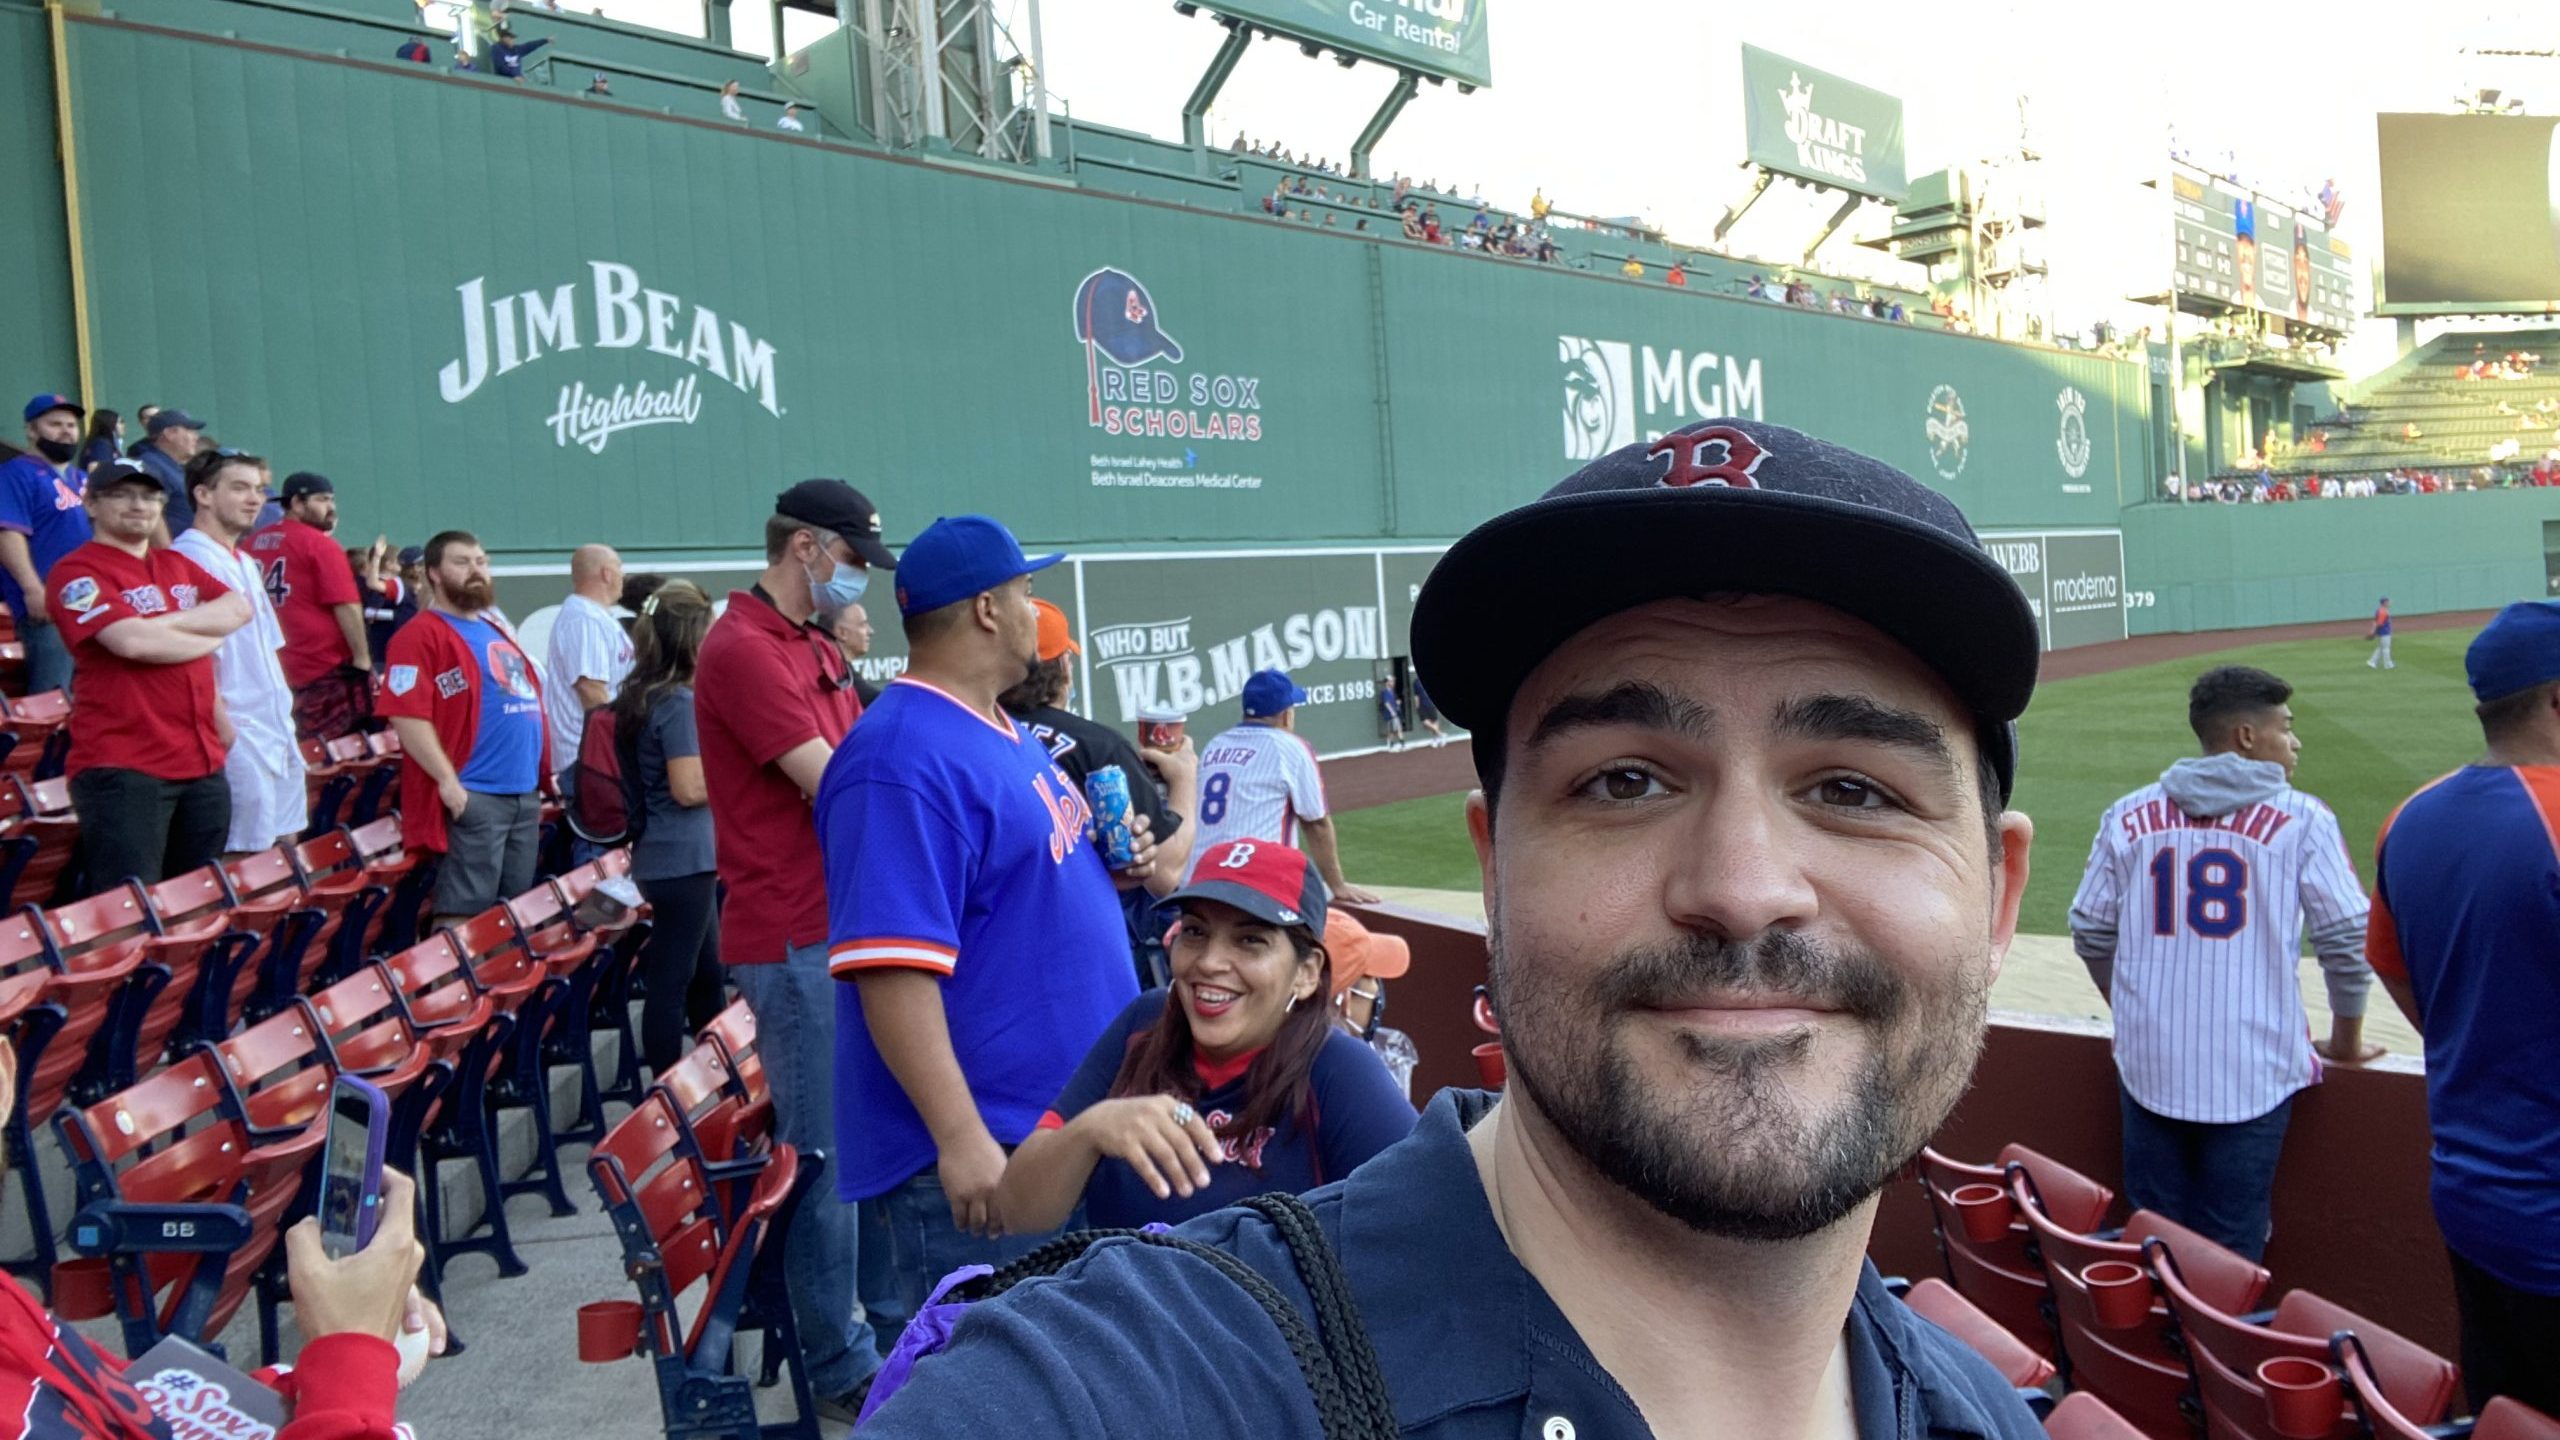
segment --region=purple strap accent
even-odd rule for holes
[[[1150,1234],[1171,1234],[1173,1227],[1163,1222],[1149,1222],[1140,1227],[1141,1233]]]
[[[908,1381],[917,1362],[944,1349],[962,1314],[970,1307],[968,1302],[943,1303],[944,1297],[953,1287],[993,1273],[992,1266],[980,1264],[961,1267],[942,1279],[900,1335],[873,1382],[856,1423],[863,1424]]]

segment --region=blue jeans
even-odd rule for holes
[[[965,1234],[953,1224],[948,1199],[935,1169],[927,1168],[886,1193],[861,1203],[863,1294],[882,1346],[891,1347],[940,1279],[965,1265],[984,1264],[999,1268],[1064,1232],[1059,1230],[987,1240]],[[1062,1229],[1084,1228],[1081,1205]]]
[[[22,614],[17,621],[18,637],[26,651],[26,694],[33,695],[67,688],[72,678],[73,664],[60,630],[54,624],[30,622]]]
[[[2124,1138],[2124,1188],[2129,1204],[2166,1217],[2255,1261],[2262,1259],[2271,1231],[2272,1188],[2292,1103],[2290,1095],[2269,1112],[2250,1120],[2221,1124],[2175,1120],[2149,1111],[2127,1094],[2121,1097]]]
[[[757,1049],[772,1088],[778,1137],[803,1154],[833,1151],[835,996],[823,942],[792,948],[782,963],[735,965],[728,972],[757,1018]],[[855,1207],[839,1199],[831,1168],[807,1189],[788,1238],[786,1259],[795,1319],[812,1387],[822,1398],[843,1395],[868,1377],[880,1362],[880,1350],[858,1293],[860,1226]]]

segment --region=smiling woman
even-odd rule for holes
[[[1245,840],[1216,845],[1202,855],[1193,883],[1169,897],[1182,914],[1171,941],[1173,984],[1138,996],[1097,1042],[1040,1126],[1009,1158],[998,1202],[1008,1232],[1027,1233],[1057,1227],[1082,1203],[1088,1224],[1109,1228],[1174,1222],[1271,1191],[1302,1192],[1336,1180],[1413,1129],[1416,1113],[1374,1050],[1334,1025],[1329,1003],[1331,958],[1321,944],[1328,896],[1306,856],[1275,842]]]

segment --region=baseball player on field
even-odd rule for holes
[[[2367,662],[2367,668],[2391,669],[2397,667],[2391,657],[2393,628],[2388,597],[2381,598],[2367,638],[2375,641],[2375,648]]]
[[[1294,716],[1308,694],[1280,669],[1265,669],[1249,677],[1241,692],[1242,723],[1219,734],[1200,750],[1198,831],[1191,854],[1194,862],[1212,846],[1238,839],[1273,840],[1298,849],[1314,861],[1334,900],[1351,903],[1373,903],[1380,897],[1345,882],[1321,776],[1312,748],[1294,732]]]
[[[2131,1204],[2167,1216],[2255,1260],[2269,1238],[2274,1174],[2294,1093],[2320,1079],[2322,1060],[2359,1064],[2383,1053],[2361,1039],[2370,972],[2362,952],[2368,907],[2337,821],[2327,805],[2289,784],[2300,753],[2286,682],[2263,670],[2227,665],[2205,672],[2190,689],[2189,720],[2205,754],[2175,762],[2158,780],[2116,801],[2103,818],[2069,917],[2075,948],[2114,1011],[2123,1118],[2125,1191]],[[2305,922],[2326,979],[2333,1022],[2326,1042],[2312,1040],[2296,977]]]

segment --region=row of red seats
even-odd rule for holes
[[[2010,1145],[1992,1166],[1969,1165],[1925,1149],[1916,1163],[1953,1288],[1926,1281],[1910,1293],[1913,1305],[1973,1344],[2022,1387],[2039,1387],[2058,1376],[2075,1395],[2088,1395],[2118,1413],[2136,1435],[2272,1440],[2279,1436],[2382,1437],[2441,1435],[2459,1395],[2456,1363],[2310,1291],[2291,1289],[2269,1311],[2258,1310],[2273,1281],[2267,1269],[2154,1213],[2137,1210],[2118,1228],[2103,1228],[2116,1197],[2110,1187],[2023,1146]],[[2478,1440],[2560,1440],[2560,1421],[2501,1400],[2485,1408],[2470,1433]]]
[[[505,1273],[523,1272],[506,1234],[503,1197],[517,1189],[498,1174],[496,1112],[517,1104],[535,1109],[546,1175],[533,1179],[566,1214],[547,1100],[549,1067],[579,1065],[585,1122],[600,1135],[603,1094],[591,1059],[590,1028],[618,1029],[626,1061],[612,1089],[638,1094],[626,1003],[593,1004],[608,969],[627,987],[636,916],[590,931],[577,908],[608,875],[627,874],[627,854],[615,852],[384,958],[385,937],[413,937],[433,866],[402,850],[396,814],[372,824],[222,864],[146,888],[135,884],[0,925],[0,1024],[19,1046],[21,1104],[7,1131],[25,1185],[39,1281],[60,1275],[71,1292],[53,1298],[67,1315],[115,1309],[136,1352],[170,1332],[209,1342],[257,1284],[267,1356],[275,1355],[274,1307],[283,1297],[275,1237],[304,1206],[329,1084],[341,1068],[367,1076],[394,1096],[392,1159],[419,1176],[433,1292],[447,1257],[470,1249],[491,1252]],[[69,1229],[89,1258],[61,1265],[28,1142],[52,1118],[73,1161],[80,1212]],[[444,1237],[434,1169],[448,1158],[476,1163],[487,1202],[486,1239]],[[115,1223],[170,1204],[206,1211],[192,1248],[152,1232],[123,1234]]]
[[[753,1013],[739,1000],[706,1026],[689,1052],[659,1078],[637,1106],[595,1145],[589,1161],[589,1174],[614,1224],[639,1299],[602,1301],[580,1307],[579,1358],[595,1364],[638,1355],[651,1360],[668,1434],[798,1436],[816,1440],[814,1398],[804,1369],[781,1262],[801,1197],[818,1181],[824,1158],[800,1155],[771,1136],[771,1097],[756,1050]],[[797,1409],[792,1423],[760,1425],[749,1383],[734,1367],[734,1340],[741,1332],[762,1332],[765,1382],[787,1369]]]

